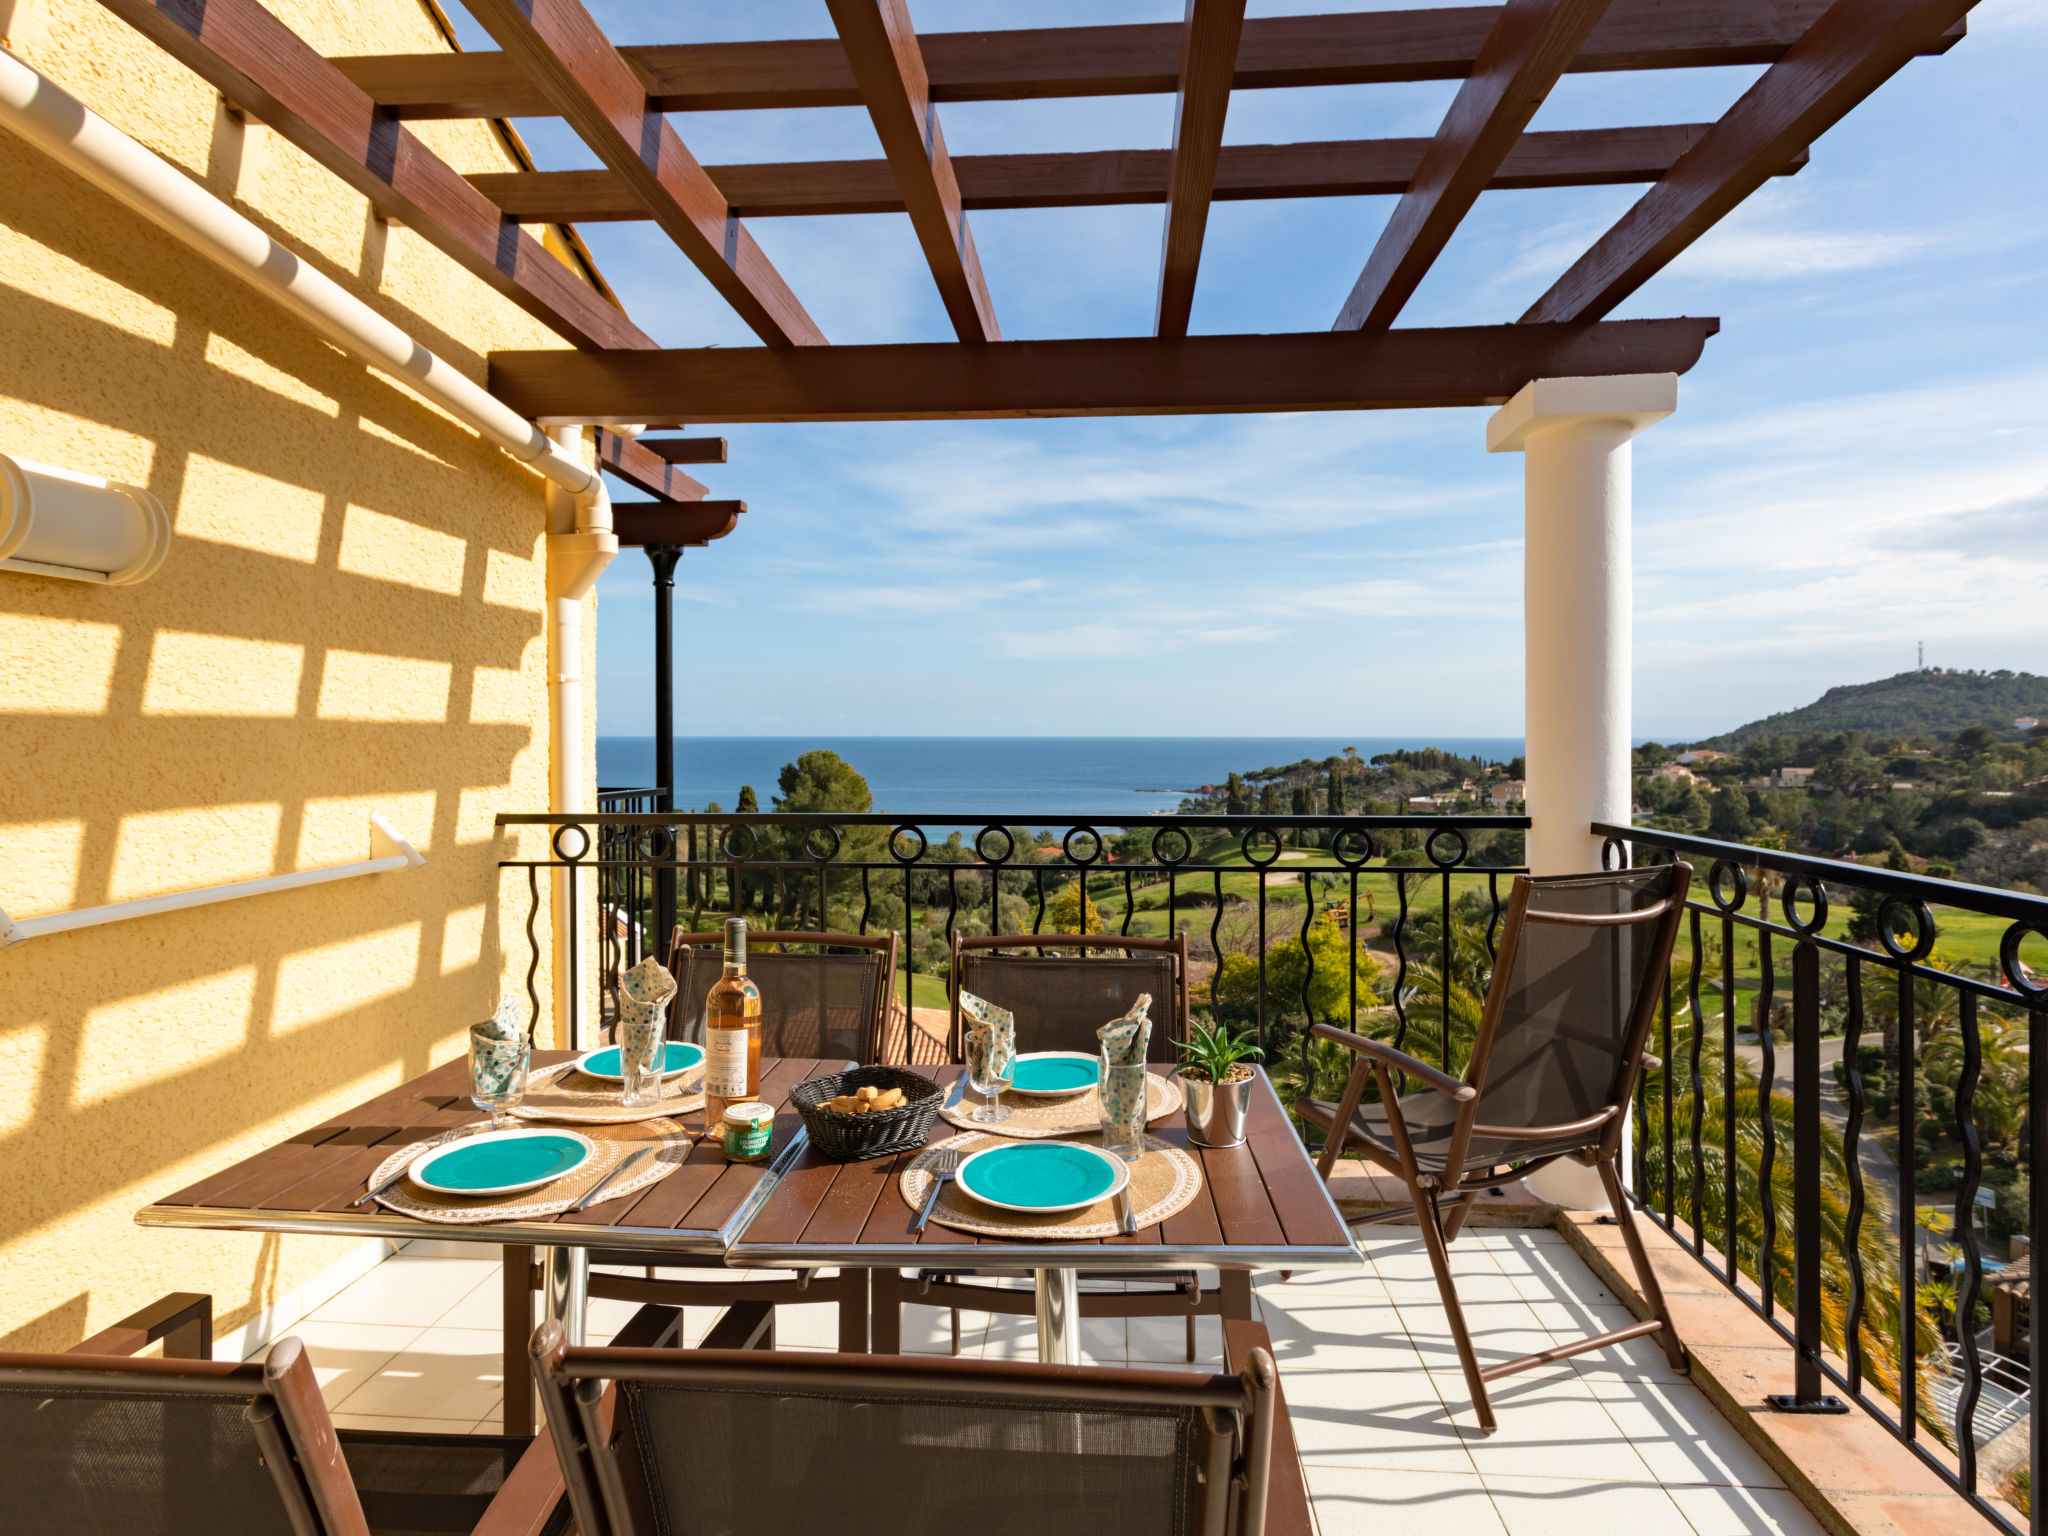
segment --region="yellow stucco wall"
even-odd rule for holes
[[[170,1289],[211,1291],[221,1326],[235,1326],[361,1241],[140,1230],[137,1207],[461,1052],[463,1029],[524,982],[525,881],[499,878],[494,813],[547,808],[543,483],[440,412],[312,338],[282,311],[0,129],[0,452],[140,484],[162,499],[177,529],[171,556],[154,580],[118,589],[0,572],[0,904],[16,918],[366,857],[368,812],[380,811],[427,856],[425,868],[35,939],[0,954],[0,1348],[61,1349]],[[478,378],[489,348],[556,345],[555,337],[268,131],[235,123],[207,87],[89,0],[0,0],[7,47],[236,205]],[[432,50],[444,45],[417,0],[270,1],[301,34],[329,53]],[[421,135],[462,170],[511,168],[487,124],[428,124]]]

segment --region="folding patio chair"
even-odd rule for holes
[[[818,1536],[822,1532],[932,1532],[960,1525],[1076,1536],[1258,1536],[1266,1527],[1279,1407],[1276,1372],[1269,1349],[1252,1348],[1239,1375],[795,1352],[573,1348],[552,1319],[533,1337],[533,1363],[580,1536],[654,1536],[654,1532],[747,1532],[754,1536]]]
[[[546,1439],[337,1431],[328,1416],[311,1362],[295,1338],[280,1339],[262,1364],[210,1360],[210,1297],[177,1294],[63,1354],[0,1353],[0,1531],[65,1536],[403,1536],[467,1531],[476,1536],[554,1536],[570,1519],[557,1459]],[[157,1338],[166,1341],[165,1358],[134,1358],[134,1352]]]
[[[1017,1051],[1069,1050],[1093,1053],[1099,1049],[1098,1028],[1124,1014],[1142,993],[1153,997],[1147,1059],[1165,1064],[1179,1060],[1176,1043],[1185,1038],[1188,1004],[1188,939],[1184,933],[1165,939],[1110,934],[953,936],[951,979],[953,1060],[960,1060],[963,1043],[958,999],[963,988],[1014,1013]],[[1222,1316],[1221,1288],[1204,1288],[1194,1270],[1177,1270],[1141,1278],[1080,1272],[1082,1317],[1180,1317],[1185,1319],[1187,1360],[1196,1359],[1198,1316]],[[900,1336],[900,1305],[911,1300],[950,1308],[954,1351],[960,1348],[960,1312],[963,1308],[1012,1315],[1035,1315],[1034,1292],[974,1283],[968,1275],[988,1279],[1009,1271],[920,1269],[908,1283],[893,1271],[876,1272],[874,1305],[886,1337]],[[1089,1281],[1113,1283],[1113,1290],[1089,1290]],[[1040,951],[1029,955],[1003,953],[1021,948]]]
[[[1421,1230],[1477,1416],[1487,1431],[1496,1427],[1484,1384],[1531,1367],[1654,1333],[1675,1369],[1687,1362],[1631,1214],[1616,1165],[1635,1085],[1646,1062],[1645,1043],[1664,990],[1692,870],[1680,862],[1627,872],[1515,879],[1491,982],[1465,1074],[1456,1078],[1387,1044],[1318,1022],[1310,1033],[1348,1046],[1355,1059],[1340,1101],[1307,1100],[1295,1104],[1297,1115],[1326,1132],[1318,1169],[1327,1180],[1340,1154],[1349,1150],[1404,1179]],[[1652,1317],[1647,1321],[1481,1368],[1478,1364],[1446,1255],[1478,1193],[1501,1181],[1503,1165],[1519,1176],[1566,1157],[1598,1170]],[[1423,1084],[1419,1091],[1397,1093],[1396,1073]],[[1363,1220],[1401,1219],[1409,1209],[1395,1206]],[[1368,1079],[1378,1086],[1378,1102],[1363,1099]]]

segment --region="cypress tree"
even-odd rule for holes
[[[1328,774],[1326,790],[1326,809],[1331,816],[1340,816],[1346,814],[1345,791],[1343,779],[1340,773],[1333,767]]]
[[[1239,773],[1233,772],[1228,775],[1226,786],[1226,814],[1239,815],[1247,813],[1249,806],[1249,801],[1243,779]]]

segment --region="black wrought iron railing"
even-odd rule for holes
[[[1693,862],[1697,881],[1659,1024],[1661,1068],[1647,1073],[1636,1099],[1633,1198],[1794,1345],[1797,1380],[1786,1410],[1828,1411],[1830,1386],[1866,1407],[1979,1510],[2018,1536],[2011,1513],[2039,1484],[2039,1337],[2031,1332],[2025,1280],[2042,1222],[2032,1180],[2048,1130],[2036,1062],[2048,1033],[2048,899],[1637,827],[1599,826],[1610,862]]]
[[[529,998],[540,1013],[538,928],[544,872],[563,871],[573,911],[596,903],[599,1029],[614,1017],[616,977],[643,956],[666,947],[661,888],[674,890],[675,924],[696,931],[739,912],[774,930],[899,933],[900,972],[893,985],[906,1021],[919,1009],[943,1010],[952,934],[1104,931],[1144,937],[1189,934],[1193,1008],[1256,1035],[1271,1062],[1334,1098],[1349,1061],[1317,1060],[1305,1033],[1311,1019],[1358,1028],[1370,1017],[1405,1046],[1452,1059],[1456,993],[1483,984],[1506,905],[1506,878],[1519,870],[1526,817],[1230,816],[1115,817],[850,814],[661,814],[628,806],[636,791],[608,791],[594,816],[500,815],[500,829],[546,828],[547,845],[535,856],[501,861],[528,874]]]

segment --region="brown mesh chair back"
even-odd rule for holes
[[[879,1060],[889,980],[894,971],[895,937],[801,932],[762,931],[748,934],[747,970],[762,992],[762,1053],[785,1058],[843,1058],[866,1064]],[[723,934],[678,931],[674,936],[669,967],[679,986],[670,1017],[671,1038],[702,1043],[705,998],[722,971]],[[764,945],[805,946],[801,949],[771,950]]]
[[[1255,1349],[1242,1377],[995,1362],[716,1350],[667,1351],[565,1348],[559,1323],[549,1322],[534,1337],[535,1366],[551,1426],[574,1425],[576,1438],[557,1430],[557,1446],[582,1536],[654,1536],[658,1532],[745,1530],[755,1536],[812,1536],[843,1522],[856,1529],[935,1529],[999,1498],[1006,1527],[1075,1536],[1249,1536],[1262,1528],[1271,1446],[1274,1377],[1270,1355]]]
[[[1174,1043],[1184,1038],[1187,1009],[1187,946],[1185,934],[1165,939],[1094,935],[996,935],[954,939],[952,1049],[957,1061],[962,1047],[957,997],[962,989],[1014,1013],[1017,1050],[1095,1052],[1100,1046],[1097,1029],[1126,1013],[1141,993],[1152,997],[1148,1059],[1169,1064],[1179,1059]],[[1038,953],[1006,953],[1001,951],[1030,948]]]
[[[331,1426],[321,1440],[302,1441],[286,1426],[280,1395],[321,1400],[310,1363],[291,1340],[290,1358],[270,1366],[109,1356],[0,1354],[0,1530],[52,1536],[133,1536],[367,1536],[368,1529]]]
[[[1479,1090],[1462,1117],[1470,1127],[1462,1168],[1545,1157],[1616,1138],[1667,971],[1691,869],[1673,865],[1607,873],[1518,879],[1513,890],[1500,952],[1465,1080]],[[1459,1179],[1460,1165],[1446,1168],[1447,1183]],[[1516,1131],[1514,1136],[1487,1135],[1491,1129]]]

